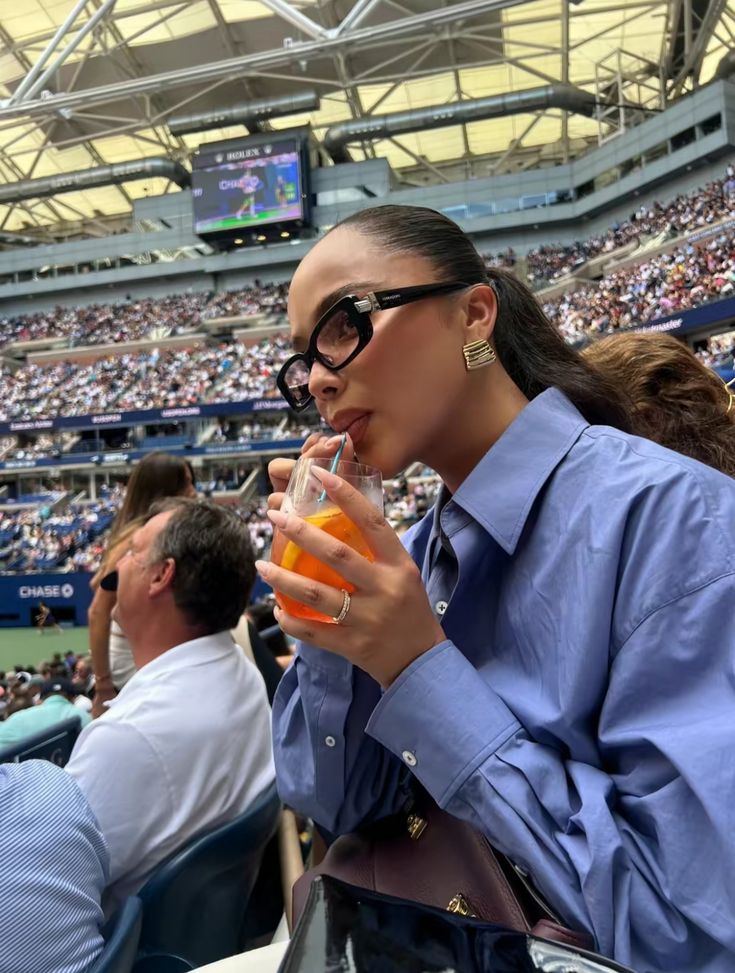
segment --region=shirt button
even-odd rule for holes
[[[415,755],[411,751],[405,750],[402,754],[402,758],[407,765],[414,768],[417,764],[417,759]]]
[[[332,748],[336,747],[336,740],[333,736],[329,735],[325,739],[325,743],[327,747]]]
[[[448,606],[447,602],[443,600],[438,600],[435,605],[435,611],[438,616],[443,616],[446,611]]]

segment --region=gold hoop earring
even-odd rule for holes
[[[465,366],[467,371],[475,370],[490,365],[496,361],[497,357],[494,351],[488,342],[484,339],[480,339],[469,343],[463,346],[463,353],[465,360]]]

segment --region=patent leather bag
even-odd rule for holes
[[[493,923],[518,931],[584,948],[592,947],[592,939],[588,933],[571,929],[562,922],[533,887],[527,876],[494,848],[483,834],[467,823],[445,812],[428,798],[413,805],[411,813],[395,816],[361,832],[337,838],[318,867],[308,871],[295,883],[293,891],[293,913],[295,922],[302,910],[311,882],[316,875],[331,876],[351,885]]]
[[[279,968],[279,973],[469,973],[632,973],[614,962],[582,949],[542,939],[473,918],[358,888],[326,876],[317,876],[311,882],[301,916]]]

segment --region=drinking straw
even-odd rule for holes
[[[344,432],[338,449],[334,457],[330,467],[330,472],[335,475],[347,438],[347,433]],[[327,496],[326,488],[324,489],[318,499],[318,503],[320,504],[324,502]]]

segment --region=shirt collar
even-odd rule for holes
[[[111,709],[126,696],[131,696],[131,688],[136,689],[173,671],[177,671],[184,667],[188,668],[210,663],[235,650],[235,643],[229,630],[191,640],[167,650],[135,672],[117,696],[106,705]]]
[[[477,465],[451,499],[485,528],[508,554],[513,554],[534,501],[553,472],[589,424],[564,394],[556,388],[550,388],[531,400]]]

